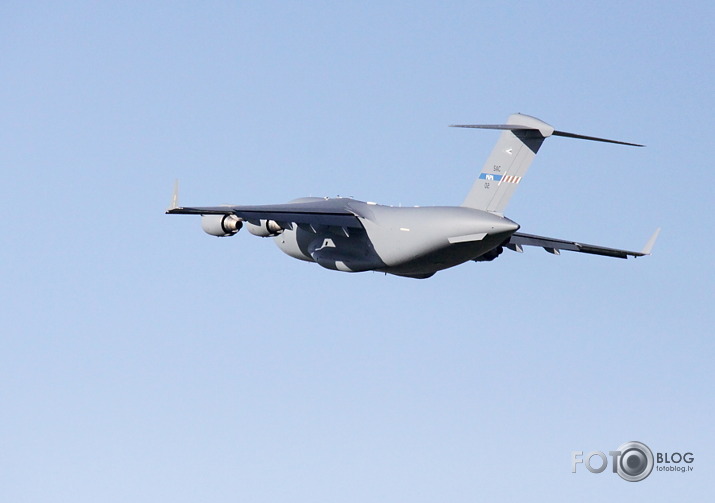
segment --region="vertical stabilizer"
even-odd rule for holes
[[[545,138],[554,134],[554,128],[536,118],[520,114],[514,114],[509,117],[505,125],[478,125],[456,126],[463,127],[504,130],[501,135],[486,162],[478,178],[461,206],[498,213],[502,213],[514,192],[524,176]]]

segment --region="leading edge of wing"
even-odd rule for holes
[[[505,245],[511,249],[521,251],[521,246],[536,246],[544,248],[548,252],[556,254],[561,250],[573,251],[597,255],[626,259],[630,256],[637,257],[649,255],[660,231],[658,228],[649,240],[643,250],[639,252],[605,247],[558,239],[550,238],[542,236],[519,233],[514,233]]]
[[[321,200],[323,201],[293,203],[270,205],[233,205],[202,207],[178,207],[167,209],[166,214],[186,214],[207,215],[216,214],[220,215],[233,214],[247,221],[272,220],[279,222],[290,222],[298,224],[308,224],[329,226],[361,228],[362,226],[355,214],[338,201],[332,200]]]

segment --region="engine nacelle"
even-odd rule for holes
[[[284,229],[278,223],[273,220],[264,220],[260,220],[260,225],[256,225],[250,222],[246,222],[246,226],[249,232],[254,235],[261,237],[269,237],[276,236],[282,233]]]
[[[231,214],[227,214],[225,215],[201,215],[201,221],[202,229],[208,234],[219,237],[226,237],[235,235],[242,228],[243,224],[241,219],[235,215]]]

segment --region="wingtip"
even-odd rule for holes
[[[650,255],[661,230],[660,226],[655,231],[646,244],[643,249],[641,253],[644,255]]]
[[[175,179],[174,187],[170,204],[169,208],[167,208],[166,212],[167,214],[176,209],[179,208],[178,201],[179,183],[179,179]]]

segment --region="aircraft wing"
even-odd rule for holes
[[[657,229],[645,246],[643,250],[639,252],[617,249],[546,237],[520,233],[514,233],[504,246],[516,251],[523,251],[522,246],[536,246],[544,248],[548,253],[559,254],[560,250],[565,250],[626,259],[630,256],[635,257],[650,255],[651,251],[661,229]]]
[[[167,210],[166,214],[189,214],[208,215],[215,214],[220,215],[233,214],[249,222],[257,224],[261,220],[273,220],[280,224],[286,224],[293,223],[298,224],[358,228],[362,227],[357,217],[341,199],[310,200],[312,201],[270,205],[231,205],[204,207],[172,207]],[[282,227],[289,227],[287,224]]]

